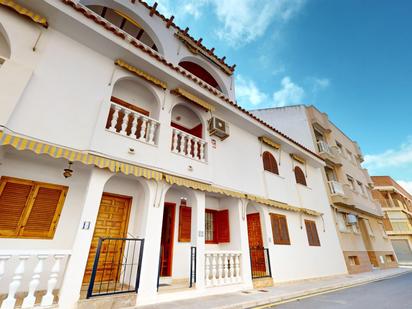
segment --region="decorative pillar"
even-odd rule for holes
[[[20,287],[23,276],[25,269],[25,263],[28,258],[29,260],[29,255],[20,255],[19,258],[19,263],[16,268],[13,275],[11,283],[9,285],[8,295],[6,299],[4,299],[0,308],[3,309],[13,309],[15,306],[16,300],[15,295],[19,287]]]
[[[35,293],[40,282],[40,278],[42,271],[43,273],[43,268],[44,260],[47,259],[48,255],[39,255],[37,256],[38,260],[36,267],[34,269],[33,273],[32,278],[29,284],[29,288],[28,295],[24,298],[22,306],[22,308],[31,308],[34,306],[36,298]]]

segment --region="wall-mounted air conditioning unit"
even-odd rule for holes
[[[358,220],[357,216],[353,214],[347,214],[346,217],[346,224],[349,225],[353,225],[357,224]]]
[[[229,135],[229,128],[228,124],[224,121],[216,117],[212,117],[208,122],[208,130],[210,135],[218,137],[222,140],[226,139]]]

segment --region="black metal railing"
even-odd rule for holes
[[[89,287],[87,293],[87,298],[99,296],[125,293],[138,292],[141,269],[141,264],[144,246],[144,239],[130,238],[99,238],[98,246],[96,252],[93,268],[90,279]]]
[[[193,283],[196,283],[196,268],[197,262],[196,263],[197,254],[197,248],[192,246],[190,249],[190,282],[189,287],[191,288],[193,287]]]
[[[250,251],[251,270],[252,274],[252,279],[263,278],[272,276],[271,271],[270,259],[269,252],[268,248],[251,248]]]

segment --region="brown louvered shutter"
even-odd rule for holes
[[[21,236],[25,237],[46,238],[51,238],[53,235],[58,221],[65,196],[66,190],[62,187],[42,185],[36,185],[36,191],[33,197],[31,208],[29,213],[23,225],[21,232]]]
[[[320,242],[319,237],[317,232],[316,223],[313,221],[309,220],[305,220],[305,225],[307,233],[308,241],[309,245],[312,246],[320,246]]]
[[[271,218],[272,231],[274,244],[280,244],[281,242],[280,234],[279,232],[280,228],[279,225],[279,221],[277,215],[273,214],[270,214]]]
[[[274,157],[270,152],[266,151],[262,154],[263,160],[264,170],[271,172],[275,174],[278,174],[278,166],[276,161]]]
[[[17,236],[20,228],[22,219],[33,185],[31,182],[18,182],[6,177],[2,177],[0,184],[0,236],[9,237]]]
[[[296,182],[296,183],[301,184],[305,186],[307,185],[306,181],[306,177],[304,173],[300,167],[296,166],[294,169],[295,176]]]
[[[279,215],[280,230],[282,242],[282,244],[285,244],[290,245],[290,241],[288,229],[286,216],[281,215],[280,217]]]
[[[226,243],[230,242],[230,233],[229,216],[229,212],[226,208],[226,210],[217,211],[215,219],[216,218],[215,228],[217,228],[217,242],[220,243]]]
[[[192,211],[191,207],[184,206],[180,206],[179,211],[179,228],[178,241],[181,242],[190,242],[191,240],[191,217]]]
[[[270,213],[272,228],[273,238],[274,244],[289,245],[290,245],[290,241],[288,229],[286,216],[272,213],[271,215]]]

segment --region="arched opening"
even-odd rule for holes
[[[188,133],[199,138],[203,138],[203,127],[202,122],[198,115],[189,108],[181,104],[179,104],[174,107],[172,111],[171,126],[180,130],[181,131]]]
[[[155,42],[155,41],[142,25],[131,15],[133,14],[118,9],[105,6],[101,5],[96,5],[85,5],[90,9],[111,23],[124,31],[130,35],[156,51],[159,51],[159,49]]]
[[[300,167],[296,166],[294,169],[295,176],[296,182],[297,183],[302,185],[307,186],[305,174],[304,173]]]
[[[124,78],[117,81],[113,88],[111,99],[111,105],[106,124],[106,128],[114,132],[151,143],[157,143],[157,130],[160,124],[154,119],[158,119],[160,107],[157,99],[153,92],[147,87],[133,79]]]
[[[222,92],[222,90],[215,78],[205,69],[201,66],[193,62],[189,61],[183,61],[179,63],[179,65],[191,73],[210,85],[218,90]]]
[[[266,151],[265,151],[262,156],[264,169],[265,170],[275,174],[279,174],[278,167],[276,160],[272,154],[270,152]]]
[[[9,59],[11,55],[11,51],[9,41],[6,33],[2,25],[0,23],[0,57],[3,58]],[[1,65],[1,61],[0,59],[0,63]]]

